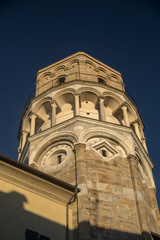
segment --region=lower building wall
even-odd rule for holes
[[[50,240],[56,239],[66,239],[66,205],[58,203],[33,192],[31,187],[30,191],[17,186],[13,183],[10,183],[6,181],[1,179],[0,182],[0,217],[1,221],[0,228],[0,239],[7,240],[13,239],[20,240],[25,239],[25,232],[27,228],[31,230],[39,233],[39,234],[50,238]],[[69,227],[71,227],[72,217],[71,209],[69,209]],[[33,187],[34,189],[34,182]]]

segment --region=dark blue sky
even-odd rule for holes
[[[0,104],[1,113],[0,122],[0,152],[12,158],[17,159],[17,149],[18,145],[17,136],[20,118],[25,104],[30,93],[35,88],[35,82],[36,72],[40,69],[78,51],[84,51],[113,68],[122,73],[125,85],[136,101],[143,120],[145,125],[145,135],[147,139],[147,145],[151,158],[155,165],[154,171],[154,178],[156,183],[158,199],[160,206],[160,162],[159,155],[160,143],[159,139],[160,131],[160,83],[159,71],[160,69],[160,0],[128,0],[82,1],[55,1],[47,0],[17,1],[1,0],[0,5],[0,71],[1,81]]]

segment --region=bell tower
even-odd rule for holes
[[[109,240],[118,239],[142,239],[146,240],[157,239],[160,233],[160,216],[156,198],[156,193],[154,181],[152,174],[153,164],[148,154],[144,132],[144,125],[136,105],[126,94],[122,77],[120,73],[85,53],[83,52],[78,52],[38,71],[37,75],[35,96],[30,102],[22,117],[19,132],[19,161],[23,163],[38,169],[69,183],[78,186],[81,190],[77,198],[75,206],[73,210],[73,239],[83,240],[94,239],[105,239]]]

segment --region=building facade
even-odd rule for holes
[[[78,189],[49,175],[27,166],[0,154],[0,226],[0,240],[53,240],[57,239],[68,240],[72,240],[72,210]]]
[[[38,71],[36,82],[36,91],[35,96],[29,104],[22,117],[19,132],[19,161],[23,163],[80,188],[81,192],[79,193],[72,213],[73,239],[148,239],[159,239],[160,229],[160,217],[156,197],[156,193],[154,181],[152,174],[153,164],[148,154],[144,132],[144,125],[136,105],[126,94],[122,77],[120,73],[85,53],[79,52]]]

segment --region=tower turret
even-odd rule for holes
[[[73,212],[73,229],[75,230],[74,239],[93,239],[134,239],[133,236],[138,237],[135,239],[152,239],[151,232],[155,233],[159,233],[160,221],[160,217],[155,194],[155,186],[152,174],[153,164],[148,154],[144,133],[144,125],[136,105],[128,96],[125,92],[123,80],[121,74],[113,69],[83,52],[79,52],[38,71],[36,83],[36,93],[22,116],[19,134],[20,145],[19,146],[19,161],[38,169],[79,187],[81,191],[78,195],[77,205]]]

